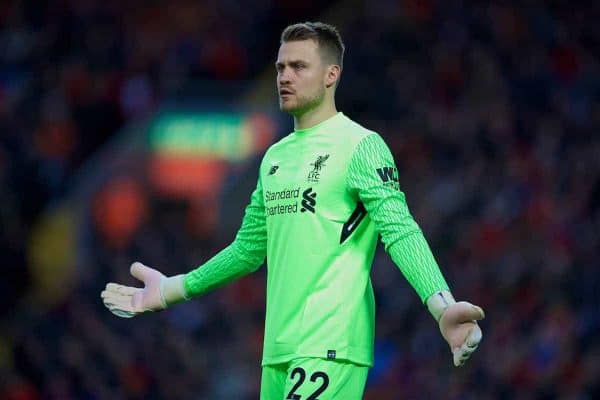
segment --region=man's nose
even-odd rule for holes
[[[289,73],[287,69],[286,69],[279,74],[279,81],[280,85],[283,85],[288,84],[291,82]]]

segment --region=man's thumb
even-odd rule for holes
[[[478,321],[485,318],[485,313],[484,313],[482,308],[473,304],[469,303],[466,303],[470,306],[469,307],[465,307],[464,312],[464,318],[468,320],[474,321]]]
[[[139,262],[135,262],[131,265],[130,270],[130,272],[132,276],[145,283],[150,276],[152,269],[146,266]]]
[[[467,302],[463,302],[455,303],[454,307],[456,307],[456,315],[460,321],[476,321],[485,318],[485,314],[482,308]]]

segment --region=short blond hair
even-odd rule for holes
[[[320,22],[304,22],[287,26],[283,31],[281,35],[281,44],[287,42],[307,40],[315,40],[324,59],[333,64],[339,65],[341,71],[343,67],[343,59],[345,47],[340,34],[338,30],[332,25]]]

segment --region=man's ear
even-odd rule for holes
[[[325,77],[325,86],[328,88],[334,86],[339,79],[341,72],[340,66],[336,65],[329,65],[327,68],[327,73]]]

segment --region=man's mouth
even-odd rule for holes
[[[281,97],[282,96],[295,94],[292,92],[294,91],[292,91],[288,89],[280,89],[279,93]]]

